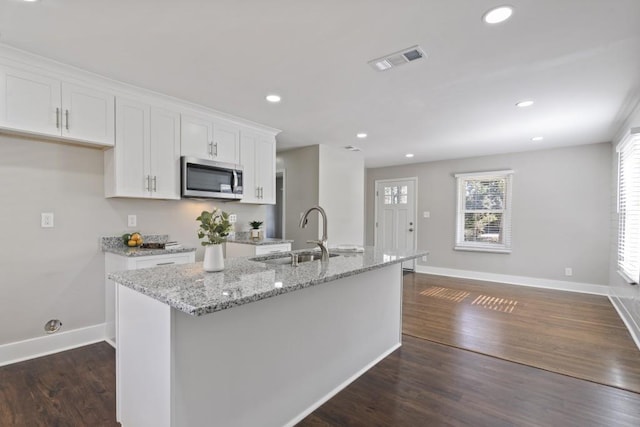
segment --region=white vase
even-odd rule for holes
[[[208,272],[216,272],[224,270],[224,260],[223,253],[222,244],[214,244],[212,245],[206,245],[203,265],[203,269]]]

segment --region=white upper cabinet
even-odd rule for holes
[[[0,71],[0,127],[20,132],[24,132],[56,137],[103,146],[114,146],[114,96],[105,92],[65,82],[42,74],[1,66]]]
[[[105,197],[127,197],[169,199],[180,199],[179,178],[180,132],[180,115],[176,112],[154,107],[139,101],[118,97],[116,107],[116,146],[105,152]]]
[[[115,114],[114,107],[114,96],[101,91],[64,82],[62,82],[61,90],[62,96],[62,105],[61,114],[63,118],[62,135],[69,138],[86,141],[90,141],[109,146],[114,144],[114,118]]]
[[[243,167],[243,187],[244,193],[241,203],[266,204],[275,204],[275,159],[276,155],[275,150],[275,138],[270,135],[265,135],[248,131],[241,132],[240,149],[240,162]]]
[[[240,128],[230,123],[204,116],[200,116],[181,114],[181,155],[230,163],[238,163],[239,157],[239,140]]]
[[[151,145],[150,166],[149,175],[152,176],[151,189],[151,196],[154,198],[171,199],[180,199],[180,114],[175,112],[160,108],[153,107],[151,110]]]

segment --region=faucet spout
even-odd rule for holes
[[[329,255],[327,247],[327,217],[326,213],[322,207],[318,206],[315,206],[308,209],[302,216],[299,224],[300,228],[305,228],[307,224],[308,220],[308,215],[314,210],[319,212],[322,217],[323,223],[323,234],[321,240],[312,240],[306,242],[308,243],[313,243],[317,244],[320,248],[322,256],[322,262],[329,260]]]

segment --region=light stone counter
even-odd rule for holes
[[[342,253],[326,262],[316,261],[301,263],[296,267],[288,265],[274,265],[245,258],[225,259],[225,271],[216,273],[208,273],[203,271],[201,263],[155,267],[148,269],[111,273],[108,277],[116,283],[132,289],[190,315],[198,316],[223,310],[320,284],[359,274],[426,255],[427,251],[415,251],[403,253],[386,252],[372,247],[366,247],[364,253]],[[270,258],[281,258],[284,254],[273,254]]]

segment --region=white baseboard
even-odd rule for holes
[[[525,286],[558,290],[583,293],[607,296],[609,295],[609,286],[597,284],[563,281],[522,276],[507,275],[473,271],[417,265],[415,272],[420,273],[461,278],[502,283]]]
[[[285,427],[294,426],[300,422],[306,417],[345,388],[359,377],[396,350],[401,347],[401,343],[398,344],[389,349],[380,356],[353,375],[331,391],[289,422],[285,424]]]
[[[619,298],[613,295],[609,295],[609,299],[631,335],[638,349],[640,349],[640,326],[636,320],[628,310]]]
[[[105,330],[105,324],[103,323],[87,327],[71,330],[26,340],[0,345],[0,366],[1,366],[36,358],[98,342],[104,341],[106,337]]]

